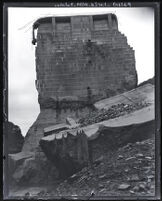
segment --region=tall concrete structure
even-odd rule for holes
[[[135,61],[134,50],[128,45],[126,36],[118,31],[118,22],[115,14],[105,14],[103,15],[75,16],[57,17],[49,17],[38,19],[33,26],[33,44],[36,45],[36,69],[37,75],[36,82],[36,86],[39,96],[38,100],[40,105],[40,113],[36,121],[28,132],[23,149],[25,151],[32,151],[39,144],[39,140],[43,135],[43,128],[50,125],[64,122],[67,116],[77,118],[89,112],[89,105],[96,101],[134,88],[137,84],[137,75],[135,67]],[[37,37],[35,37],[36,33],[37,29]],[[59,107],[59,112],[56,111]]]

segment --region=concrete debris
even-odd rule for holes
[[[129,168],[128,170],[127,168],[123,171],[128,172],[129,172]]]
[[[148,175],[147,178],[149,179],[153,179],[154,177],[154,175]]]
[[[139,191],[139,186],[134,186],[133,189],[134,193],[135,192]]]
[[[127,161],[132,160],[137,158],[133,156],[133,157],[126,158],[125,160]]]
[[[146,185],[144,184],[140,184],[139,186],[139,190],[142,190],[140,191],[146,190]]]
[[[132,175],[129,179],[129,181],[139,181],[140,179],[138,175],[136,174],[134,175]]]
[[[69,128],[74,128],[79,127],[79,123],[78,125],[77,122],[73,119],[69,117],[66,118],[66,123],[71,127]]]
[[[136,157],[144,157],[144,155],[140,153],[136,154]]]
[[[99,186],[98,184],[99,188],[103,188],[104,186],[104,184],[99,184]]]
[[[94,161],[95,162],[102,162],[104,158],[105,157],[101,156]]]
[[[124,183],[118,186],[119,191],[120,190],[126,190],[131,187],[130,186],[130,185],[125,183]]]
[[[150,160],[153,158],[148,156],[146,157],[144,158]]]
[[[99,191],[100,193],[104,191],[106,191],[106,189],[104,188]]]
[[[101,175],[97,178],[102,179],[106,178],[106,176],[108,175],[105,174]]]
[[[124,158],[121,154],[120,156],[119,154],[118,159],[123,159]]]
[[[142,103],[136,103],[127,105],[123,103],[115,105],[112,105],[109,109],[105,109],[97,110],[89,114],[85,117],[80,119],[78,122],[79,123],[83,126],[89,125],[94,123],[98,123],[98,122],[106,120],[115,118],[121,116],[122,116],[131,112],[141,109],[150,105],[150,103],[146,103],[140,102]]]

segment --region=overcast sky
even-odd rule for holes
[[[139,83],[148,79],[154,76],[154,10],[145,7],[141,8],[90,8],[86,7],[82,8],[26,8],[20,7],[22,8],[9,8],[8,13],[8,28],[9,32],[8,45],[8,63],[9,95],[9,120],[20,126],[23,135],[25,135],[29,128],[36,119],[39,112],[39,105],[37,99],[38,95],[35,86],[36,73],[35,66],[35,46],[31,45],[32,37],[32,23],[40,17],[64,15],[95,14],[107,13],[111,12],[116,14],[118,18],[118,24],[119,30],[127,36],[128,42],[133,48],[135,51],[136,63],[136,67],[138,75],[138,81]]]

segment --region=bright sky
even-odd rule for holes
[[[39,106],[37,98],[38,95],[35,86],[36,73],[35,62],[35,46],[31,45],[32,37],[32,23],[39,18],[47,16],[91,14],[115,13],[118,18],[118,29],[127,36],[128,42],[133,48],[135,51],[136,63],[136,67],[138,75],[138,81],[139,83],[153,77],[154,75],[154,10],[149,8],[110,8],[106,7],[98,8],[90,8],[86,7],[82,8],[26,8],[21,7],[19,8],[9,8],[8,13],[8,20],[9,18],[8,27],[9,32],[8,43],[8,60],[9,98],[9,120],[20,127],[23,135],[25,136],[29,128],[35,121],[39,113]]]

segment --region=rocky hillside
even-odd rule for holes
[[[11,122],[7,122],[7,127],[6,125],[7,130],[6,134],[8,139],[7,138],[8,148],[8,154],[11,154],[20,152],[22,148],[24,142],[24,138],[19,127],[19,126],[16,125]]]

